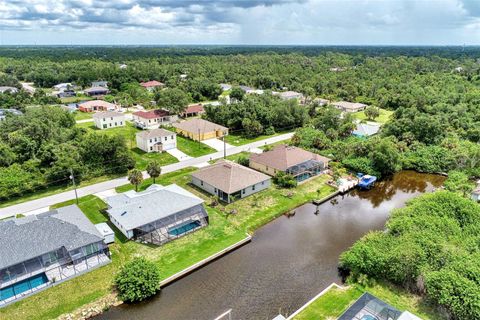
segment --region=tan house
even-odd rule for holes
[[[334,102],[330,104],[332,105],[338,109],[342,110],[343,112],[347,112],[351,113],[365,110],[367,107],[367,105],[360,103],[356,103],[344,101],[337,101],[339,102]]]
[[[202,119],[195,118],[195,119],[188,120],[178,123],[172,124],[176,129],[177,133],[196,141],[200,141],[210,139],[222,137],[228,134],[228,128],[222,126],[206,120]]]
[[[213,195],[218,196],[220,200],[229,203],[258,192],[267,188],[271,185],[271,179],[269,176],[231,161],[223,160],[219,160],[214,164],[203,168],[195,172],[191,175],[191,179],[192,184],[205,191]]]
[[[284,172],[295,177],[298,182],[300,182],[314,176],[318,175],[327,168],[330,159],[297,147],[284,145],[276,145],[271,151],[264,152],[260,154],[251,154],[249,166],[254,169],[265,173],[274,177],[279,172]]]
[[[86,112],[110,111],[113,111],[117,109],[117,105],[101,100],[90,100],[92,101],[88,101],[78,104],[78,107],[79,111]]]
[[[162,152],[176,148],[176,133],[163,129],[154,129],[140,132],[136,134],[136,143],[138,148],[148,153],[153,152]]]

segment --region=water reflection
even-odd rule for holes
[[[283,216],[268,224],[257,231],[252,242],[163,289],[162,293],[147,303],[113,308],[97,319],[156,319],[169,320],[212,319],[232,307],[232,319],[271,319],[280,313],[287,315],[293,312],[331,283],[340,281],[337,269],[339,255],[370,230],[382,229],[391,210],[403,206],[407,200],[421,193],[430,191],[441,184],[444,178],[410,172],[403,172],[396,175],[389,180],[378,184],[374,189],[366,192],[353,192],[342,197],[336,197],[333,203],[329,201],[319,206],[307,204],[295,210],[295,215],[288,218]]]

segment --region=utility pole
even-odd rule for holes
[[[72,181],[75,193],[76,201],[77,206],[79,202],[78,200],[78,197],[76,185],[74,176],[73,171],[72,167],[71,169],[70,167],[70,174],[71,172],[70,178]]]
[[[224,159],[226,159],[226,148],[225,133],[223,136],[224,151]]]

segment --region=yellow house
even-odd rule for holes
[[[181,135],[189,138],[196,141],[200,141],[210,139],[223,137],[223,136],[228,134],[228,128],[222,126],[209,121],[202,119],[197,118],[173,124],[176,129],[177,133]]]

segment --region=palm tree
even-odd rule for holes
[[[137,169],[133,169],[128,172],[128,179],[131,184],[135,185],[135,191],[138,191],[138,185],[142,183],[143,179],[143,175],[141,171]]]
[[[153,178],[153,182],[155,185],[155,179],[161,175],[161,171],[162,171],[160,164],[156,160],[152,160],[154,161],[149,162],[146,169],[147,172],[150,177]]]

